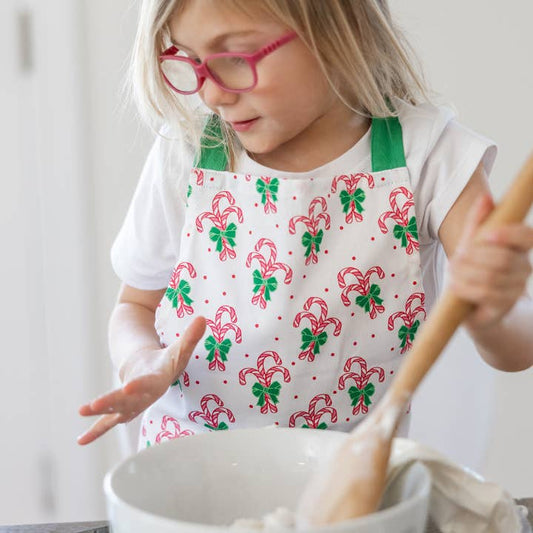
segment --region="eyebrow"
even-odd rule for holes
[[[211,49],[215,48],[225,41],[231,38],[238,37],[245,37],[257,33],[257,30],[241,30],[243,31],[228,32],[218,35],[207,42],[207,47]],[[171,43],[180,49],[184,49],[191,50],[184,45],[183,45],[171,38]]]

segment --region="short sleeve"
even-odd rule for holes
[[[173,269],[179,256],[179,246],[184,219],[185,193],[185,184],[192,165],[192,155],[181,140],[167,138],[160,134],[150,150],[123,224],[111,248],[111,261],[114,271],[123,282],[133,287],[144,290],[154,290],[166,288]]]
[[[490,140],[453,120],[445,127],[423,165],[419,178],[416,191],[420,204],[424,210],[421,220],[422,234],[431,240],[437,240],[439,229],[446,216],[464,189],[480,162],[488,176],[492,170],[497,150],[495,144]]]
[[[487,174],[491,172],[496,155],[496,146],[491,140],[461,124],[456,120],[454,111],[450,107],[425,104],[414,106],[401,102],[398,106],[400,122],[402,126],[407,165],[409,172],[414,196],[420,244],[428,245],[438,240],[438,231],[444,219],[470,179],[478,165],[482,163]]]

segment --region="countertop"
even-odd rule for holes
[[[0,526],[0,533],[109,533],[108,522],[104,521],[96,522],[63,523],[49,524],[34,524],[28,525]],[[533,528],[533,498],[517,499],[518,504],[526,506],[529,512],[529,520]],[[432,523],[427,525],[426,533],[439,533],[439,531]]]

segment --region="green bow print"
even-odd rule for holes
[[[411,328],[408,328],[404,325],[399,329],[398,336],[402,342],[401,343],[400,348],[404,348],[408,340],[414,340],[415,336],[420,325],[420,321],[416,320],[413,324]]]
[[[256,189],[261,195],[261,200],[264,205],[267,200],[267,194],[269,194],[273,202],[277,202],[277,196],[279,184],[279,180],[277,178],[273,178],[269,183],[259,178],[256,183]]]
[[[355,206],[358,213],[360,213],[364,210],[362,204],[366,197],[366,195],[363,189],[356,189],[353,194],[348,193],[345,189],[340,192],[340,198],[344,213],[348,212],[350,208],[350,204],[353,202]]]
[[[270,293],[276,290],[277,286],[277,280],[275,277],[263,278],[259,270],[254,270],[253,275],[253,281],[254,285],[253,292],[257,293],[263,285],[265,287],[264,294],[265,300],[270,301]]]
[[[309,328],[304,328],[301,333],[302,343],[300,349],[303,350],[307,349],[312,343],[314,343],[313,352],[314,354],[318,354],[320,350],[320,346],[324,344],[327,340],[328,336],[325,331],[315,336]]]
[[[173,309],[177,307],[179,303],[179,295],[183,299],[184,304],[190,305],[193,301],[189,296],[191,289],[190,285],[186,280],[181,280],[179,283],[177,288],[168,287],[164,295],[171,301]]]
[[[220,343],[217,342],[213,336],[209,336],[205,341],[204,346],[208,351],[207,359],[209,362],[213,361],[216,351],[218,350],[221,356],[221,361],[227,361],[227,355],[232,345],[231,340],[229,339],[225,339]]]
[[[327,425],[325,422],[321,422],[315,429],[327,429],[328,426]],[[310,427],[306,424],[302,425],[302,428],[308,428]]]
[[[216,227],[212,227],[209,233],[210,239],[216,243],[216,251],[221,252],[223,248],[223,239],[226,240],[231,247],[234,248],[236,243],[235,242],[236,231],[237,227],[235,223],[230,223],[225,230],[221,230]]]
[[[349,395],[352,401],[352,406],[356,406],[362,395],[363,397],[365,406],[369,406],[372,402],[371,401],[371,397],[375,392],[375,387],[372,383],[368,383],[362,390],[356,386],[352,386],[349,390]]]
[[[322,241],[323,235],[323,230],[319,230],[317,234],[314,237],[310,232],[305,232],[302,237],[302,243],[306,250],[305,257],[308,257],[311,253],[312,248],[313,244],[317,252],[319,251],[319,247]]]
[[[222,430],[228,430],[229,428],[229,426],[224,422],[222,422],[215,427],[208,424],[204,424],[204,427],[215,431]]]
[[[366,295],[361,295],[356,298],[356,304],[363,308],[366,312],[370,312],[370,301],[373,300],[377,305],[381,305],[383,303],[383,299],[379,297],[380,292],[381,290],[379,286],[375,284],[372,284],[369,293]]]
[[[281,388],[281,384],[276,381],[271,384],[270,386],[266,387],[259,383],[255,383],[252,388],[253,395],[258,397],[257,405],[261,407],[265,404],[265,396],[268,395],[271,399],[274,404],[277,404],[279,401],[278,397],[280,393]]]
[[[407,234],[410,234],[414,239],[418,241],[418,231],[416,221],[416,216],[412,216],[407,225],[408,226],[395,225],[393,231],[394,237],[401,239],[401,247],[407,247],[408,243]]]

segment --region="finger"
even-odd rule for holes
[[[121,388],[101,396],[92,401],[91,403],[80,408],[80,415],[87,416],[112,413],[124,410],[128,401],[128,398],[123,389]],[[83,413],[81,411],[83,407]]]
[[[467,243],[473,240],[474,237],[477,232],[479,227],[488,216],[494,208],[494,203],[490,195],[491,194],[484,194],[479,197],[473,205],[466,218],[464,229],[457,248],[461,248]]]
[[[531,264],[527,255],[509,249],[497,247],[478,247],[467,255],[453,258],[449,265],[449,271],[453,278],[465,277],[474,283],[487,283],[500,285],[504,285],[517,283],[521,280],[527,280],[531,272]]]
[[[206,326],[206,322],[204,317],[196,317],[193,321],[186,329],[181,340],[169,347],[169,351],[172,363],[174,374],[179,375],[185,368],[190,358],[195,347],[204,334]]]
[[[519,252],[526,253],[533,249],[533,229],[523,224],[513,224],[494,229],[481,236],[482,240],[489,243],[514,249]]]
[[[103,416],[92,425],[85,433],[78,437],[77,441],[79,445],[84,445],[88,444],[92,442],[101,436],[115,426],[121,421],[121,413],[115,413],[117,414],[105,415]]]

